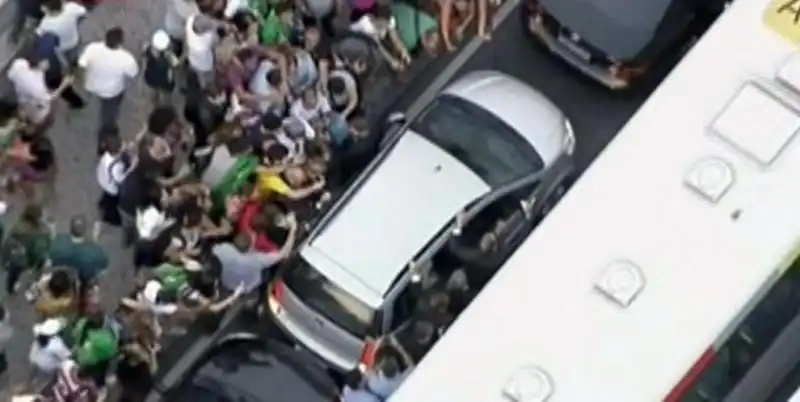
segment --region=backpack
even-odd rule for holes
[[[9,236],[2,244],[0,248],[0,262],[4,269],[12,269],[15,267],[27,267],[28,264],[26,248],[23,242],[18,238],[14,236]]]
[[[178,299],[182,290],[184,290],[188,285],[189,276],[187,271],[181,266],[168,263],[164,263],[154,269],[153,273],[155,278],[161,285],[161,289],[158,297],[166,301],[174,301]]]
[[[94,329],[87,329],[88,319],[84,318],[80,318],[75,324],[72,331],[72,335],[73,347],[77,348],[75,355],[76,362],[82,367],[88,367],[110,361],[117,357],[119,351],[118,340],[114,331],[106,325],[102,328]]]

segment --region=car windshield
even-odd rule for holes
[[[544,165],[540,156],[528,142],[512,128],[489,112],[478,106],[460,98],[441,94],[412,126],[411,130],[432,142],[468,167],[494,189],[514,180],[542,169]]]
[[[335,324],[356,336],[362,338],[368,334],[371,327],[375,310],[343,290],[315,269],[304,259],[300,258],[298,264],[287,270],[283,277],[285,285],[306,305],[324,316]]]

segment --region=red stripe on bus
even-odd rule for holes
[[[695,363],[678,384],[671,391],[664,400],[664,402],[679,402],[697,382],[706,369],[713,363],[716,357],[714,349],[708,349]]]

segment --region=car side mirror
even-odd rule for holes
[[[389,126],[397,124],[405,124],[407,120],[405,113],[397,111],[396,112],[392,112],[388,117],[386,122],[388,127]]]
[[[534,197],[533,199],[529,200],[524,199],[520,201],[520,207],[526,219],[530,219],[531,215],[533,211],[536,200]]]

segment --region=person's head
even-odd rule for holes
[[[192,202],[193,205],[188,205],[184,214],[182,223],[184,229],[195,229],[200,227],[202,223],[203,219],[203,210],[194,202]]]
[[[266,72],[265,76],[267,83],[271,86],[276,88],[281,86],[284,81],[283,75],[279,69],[273,68]]]
[[[320,41],[321,37],[321,30],[318,22],[316,18],[304,18],[303,24],[304,28],[303,37],[304,45],[306,49],[311,49],[317,45]]]
[[[106,46],[111,49],[116,49],[121,47],[124,41],[124,31],[119,27],[113,27],[106,31],[105,36],[104,42]]]
[[[367,60],[363,58],[355,58],[357,59],[349,60],[348,63],[350,68],[355,74],[360,75],[366,72],[368,68]]]
[[[378,349],[375,358],[377,371],[381,373],[388,378],[393,378],[400,374],[402,370],[401,366],[399,353],[393,347],[383,347]]]
[[[88,226],[86,217],[82,215],[75,215],[70,220],[69,227],[70,235],[75,238],[81,238],[81,239],[85,237],[88,229],[87,226]]]
[[[430,342],[433,338],[435,334],[436,330],[434,325],[430,322],[425,320],[413,320],[411,330],[412,338],[416,341],[420,343],[426,343]]]
[[[346,83],[344,78],[339,76],[334,76],[329,79],[328,85],[328,89],[332,95],[343,95],[347,94],[347,88]]]
[[[43,11],[49,14],[57,14],[61,12],[63,8],[63,0],[42,0]]]
[[[86,328],[92,330],[100,329],[105,327],[106,321],[106,317],[104,311],[95,311],[85,315],[86,321]]]
[[[351,118],[349,126],[349,132],[350,136],[356,139],[361,139],[369,136],[369,127],[368,122],[365,116],[361,115],[356,115]]]
[[[294,11],[294,2],[289,1],[285,2],[279,2],[275,7],[275,11],[282,23],[289,25],[293,23],[295,14]]]
[[[71,276],[66,270],[60,269],[53,272],[46,285],[47,290],[54,298],[59,298],[67,296],[73,292],[75,285]]]
[[[423,48],[429,55],[434,56],[438,55],[441,50],[441,38],[438,29],[430,29],[422,35],[421,44]]]
[[[289,150],[282,144],[275,141],[270,141],[264,149],[264,159],[265,164],[272,166],[280,165],[286,162],[289,156]]]
[[[282,128],[283,121],[280,117],[273,113],[265,113],[262,117],[261,121],[263,130],[268,134],[274,134]]]
[[[35,204],[27,204],[23,209],[20,219],[25,223],[37,226],[42,223],[43,213],[42,208]]]
[[[294,188],[299,188],[305,185],[308,180],[308,176],[302,167],[288,167],[284,172],[284,177],[289,185]]]
[[[151,38],[149,46],[151,50],[155,53],[159,53],[167,51],[170,47],[171,43],[171,39],[165,30],[158,30],[153,33]]]
[[[316,108],[318,101],[318,94],[315,88],[311,87],[304,90],[302,94],[302,102],[304,107],[308,109]]]
[[[35,342],[41,347],[46,347],[50,340],[61,332],[63,328],[63,323],[59,319],[51,318],[33,326],[33,331],[35,338]]]
[[[373,17],[374,16],[373,20],[378,31],[382,31],[388,28],[392,17],[392,11],[389,5],[380,5],[376,6]]]
[[[103,129],[100,135],[102,139],[101,141],[102,147],[103,152],[107,152],[110,154],[115,155],[119,153],[122,149],[122,140],[118,129],[114,127],[115,128],[107,128]]]
[[[344,376],[344,385],[349,388],[355,390],[360,389],[363,383],[364,379],[361,371],[356,368],[348,372]]]
[[[232,244],[241,252],[246,252],[251,249],[252,243],[252,238],[248,233],[240,232],[236,234],[232,240]]]
[[[236,30],[238,34],[243,34],[247,33],[250,28],[255,22],[255,20],[251,12],[244,10],[239,10],[231,17],[231,21]]]
[[[148,117],[147,124],[147,128],[150,133],[158,136],[162,136],[165,134],[178,123],[178,113],[173,106],[158,106],[152,110]]]

